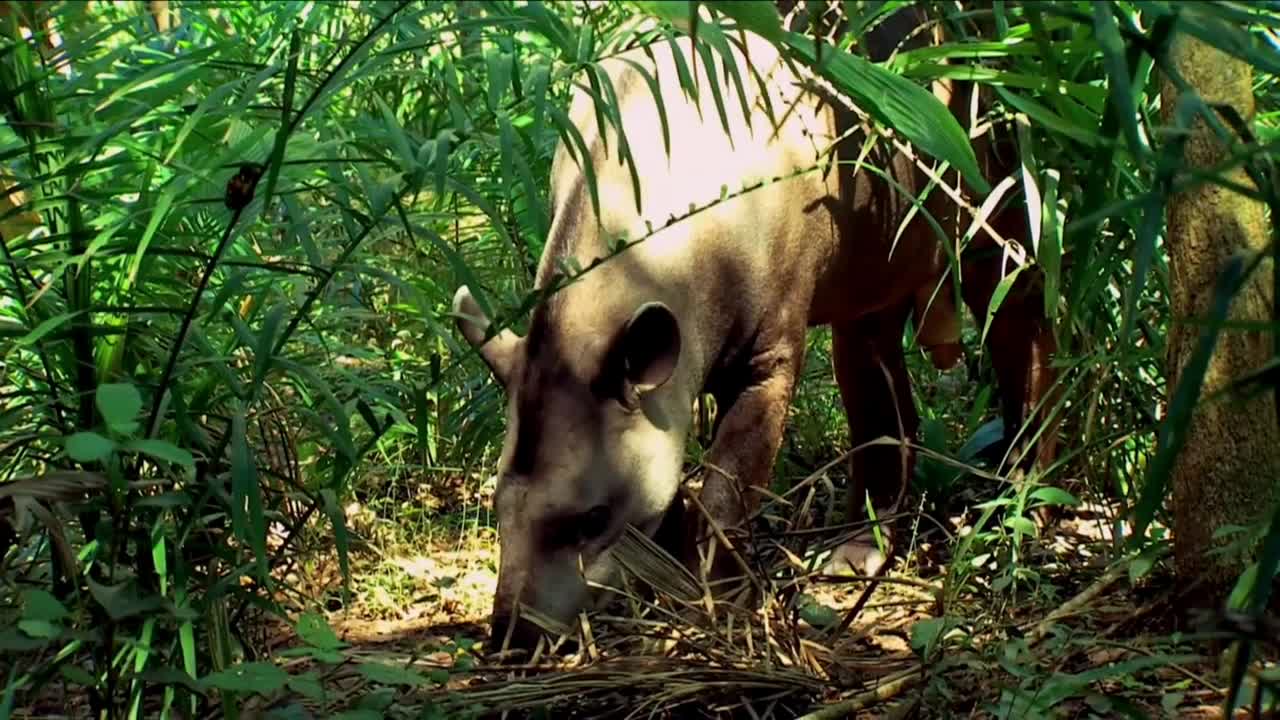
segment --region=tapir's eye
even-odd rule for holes
[[[593,508],[582,515],[580,520],[579,533],[583,540],[592,540],[603,534],[608,530],[610,522],[610,510],[605,506],[601,505]]]

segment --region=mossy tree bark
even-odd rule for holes
[[[1242,559],[1209,554],[1225,541],[1213,539],[1214,532],[1225,525],[1247,525],[1269,513],[1280,493],[1280,438],[1275,395],[1261,392],[1248,399],[1206,400],[1207,396],[1272,359],[1273,336],[1270,332],[1222,329],[1205,377],[1200,402],[1192,417],[1185,444],[1172,472],[1175,564],[1179,577],[1188,581],[1203,579],[1200,604],[1218,604],[1242,568]],[[1169,254],[1171,323],[1167,347],[1170,398],[1175,390],[1202,328],[1185,320],[1206,317],[1214,296],[1214,285],[1225,262],[1236,253],[1258,251],[1267,243],[1268,231],[1263,204],[1217,185],[1204,184],[1171,197],[1167,209],[1167,246]],[[1207,103],[1231,105],[1250,124],[1255,114],[1251,66],[1185,34],[1178,35],[1170,51],[1174,67]],[[1273,322],[1270,263],[1255,271],[1231,304],[1230,320]],[[1186,166],[1206,169],[1225,160],[1228,148],[1202,118],[1197,120],[1185,145]],[[1179,94],[1165,77],[1161,111],[1166,125],[1171,126]],[[1244,169],[1235,169],[1227,175],[1234,183],[1254,187]]]

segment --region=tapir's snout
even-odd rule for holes
[[[501,561],[490,624],[489,651],[522,650],[531,653],[545,634],[550,641],[558,640],[560,633],[546,630],[530,617],[537,617],[542,623],[567,632],[576,614],[591,601],[587,583],[570,553],[560,553],[550,556],[536,556],[527,552],[528,545],[504,537],[500,549]]]
[[[495,612],[491,618],[489,649],[494,652],[502,650],[505,644],[506,650],[520,650],[531,654],[543,632],[541,628],[526,618],[516,616],[506,611]]]

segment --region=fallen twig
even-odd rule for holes
[[[1033,643],[1037,642],[1045,637],[1053,624],[1063,618],[1074,614],[1082,610],[1090,603],[1097,598],[1112,584],[1121,578],[1128,571],[1125,562],[1118,562],[1109,567],[1095,582],[1040,620],[1035,622],[1024,624],[1021,629],[1028,631],[1030,636],[1029,640]]]
[[[870,690],[859,693],[846,700],[828,705],[802,716],[796,720],[832,720],[845,717],[856,711],[893,698],[921,680],[921,668],[915,667],[903,672]]]

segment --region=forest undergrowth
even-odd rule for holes
[[[1226,181],[1184,165],[1179,142],[1206,104],[1189,93],[1171,122],[1159,115],[1171,38],[1190,35],[1250,67],[1257,112],[1217,169],[1248,168],[1259,181],[1250,196],[1275,213],[1280,112],[1280,4],[1138,0],[926,4],[950,39],[873,63],[861,60],[861,38],[900,2],[559,2],[384,0],[365,2],[0,2],[0,576],[0,718],[116,718],[793,717],[1208,718],[1275,708],[1277,626],[1254,605],[1280,569],[1280,524],[1265,507],[1223,532],[1223,552],[1271,547],[1241,574],[1222,609],[1196,617],[1183,612],[1194,587],[1176,579],[1171,561],[1168,438],[1187,425],[1166,373],[1170,329],[1198,322],[1212,339],[1230,323],[1171,316],[1165,209],[1177,191]],[[857,528],[842,523],[850,433],[832,373],[830,332],[814,329],[773,480],[742,557],[748,595],[717,598],[642,536],[628,533],[618,547],[628,577],[610,606],[581,617],[568,642],[515,658],[487,635],[498,565],[492,497],[504,428],[504,393],[454,330],[450,298],[465,283],[498,320],[522,331],[538,294],[530,286],[551,223],[546,183],[555,144],[573,136],[564,108],[573,85],[591,88],[601,122],[616,122],[616,97],[598,85],[602,60],[689,31],[689,12],[701,12],[700,57],[720,70],[717,105],[734,112],[734,71],[715,63],[732,32],[759,30],[869,113],[870,126],[912,144],[948,183],[968,164],[966,130],[921,88],[942,77],[977,82],[994,98],[990,119],[1016,128],[1019,171],[991,184],[1028,199],[1028,252],[1007,258],[1010,274],[1042,272],[1062,391],[1058,460],[1043,473],[1006,470],[995,373],[981,343],[989,318],[964,317],[964,363],[942,372],[905,338],[920,428],[899,554],[882,577],[818,576],[824,555]],[[820,47],[811,41],[796,12],[845,12],[846,32]],[[711,441],[704,398],[685,458],[693,475]],[[1274,386],[1275,362],[1232,384],[1234,390]],[[1224,308],[1232,296],[1218,286],[1205,290]]]

